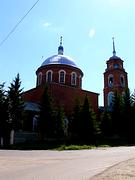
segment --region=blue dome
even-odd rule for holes
[[[57,54],[59,55],[54,55],[48,58],[43,62],[41,66],[43,66],[55,64],[59,64],[66,65],[74,67],[78,67],[77,66],[72,58],[69,57],[64,55],[61,55]]]

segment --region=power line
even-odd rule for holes
[[[11,30],[7,35],[0,43],[0,48],[4,43],[16,29],[19,25],[30,12],[36,5],[39,1],[40,0],[37,0],[34,4],[29,10],[20,20]]]

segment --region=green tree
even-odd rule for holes
[[[2,84],[0,84],[0,116],[1,114],[0,122],[6,121],[8,119],[7,116],[8,118],[7,111],[7,99],[4,88],[4,83]]]
[[[54,115],[55,117],[54,116],[55,122],[54,121],[55,129],[55,133],[57,138],[64,138],[67,134],[68,128],[67,130],[68,126],[67,128],[68,125],[65,119],[65,115],[63,107],[61,107],[61,106],[57,108]]]
[[[111,116],[112,120],[113,130],[114,135],[120,135],[121,133],[121,126],[122,114],[121,109],[122,111],[122,105],[121,98],[120,94],[116,91],[113,98],[113,102]]]
[[[80,103],[78,99],[76,99],[74,109],[73,107],[73,112],[70,128],[71,136],[74,140],[74,138],[77,139],[80,137],[81,137],[81,108]]]
[[[53,104],[52,97],[49,91],[48,87],[45,87],[45,89],[42,96],[40,106],[39,124],[39,131],[41,135],[42,141],[45,137],[49,138],[47,137],[53,137],[55,125],[54,124],[54,120],[53,115],[54,117]]]
[[[96,120],[96,116],[89,102],[87,95],[86,96],[84,100],[84,103],[81,110],[81,136],[83,139],[83,141],[91,140],[92,142],[95,138],[95,135],[98,131],[98,125]]]
[[[18,130],[22,128],[22,117],[23,113],[24,105],[22,98],[22,93],[21,82],[19,74],[17,74],[17,75],[13,81],[10,85],[9,90],[7,92],[8,102],[8,106],[9,120],[12,125],[12,127],[14,130]]]
[[[112,136],[113,135],[113,131],[112,127],[113,129],[111,115],[110,116],[110,111],[106,110],[102,113],[101,118],[101,124],[100,128],[101,126],[101,131],[104,136],[109,137],[107,136]]]
[[[134,96],[131,96],[130,94],[130,90],[127,88],[125,91],[123,98],[122,114],[123,116],[122,120],[123,120],[122,124],[123,130],[123,135],[129,139],[133,141],[134,139],[135,141],[135,135],[134,131],[135,123],[135,118],[134,103]]]
[[[0,116],[1,114],[0,121],[0,137],[3,137],[5,142],[5,138],[8,139],[6,138],[8,135],[8,129],[9,131],[8,126],[8,119],[7,106],[8,108],[7,98],[5,93],[6,91],[4,89],[4,83],[2,84],[0,84]]]

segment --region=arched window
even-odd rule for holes
[[[65,78],[66,72],[64,70],[60,70],[59,73],[59,83],[65,83]]]
[[[108,95],[108,106],[111,107],[112,107],[113,103],[114,93],[113,92],[109,92]]]
[[[120,83],[122,87],[125,87],[125,82],[124,75],[121,74],[120,77]]]
[[[42,73],[41,72],[38,74],[37,83],[38,86],[41,85],[42,81]]]
[[[46,81],[47,83],[51,83],[52,81],[52,76],[53,72],[54,71],[50,70],[46,72]]]
[[[75,72],[72,72],[71,75],[71,85],[76,85],[76,81],[77,75]]]
[[[109,87],[113,87],[114,83],[114,79],[112,74],[111,73],[108,77],[108,85]]]

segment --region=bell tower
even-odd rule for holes
[[[123,61],[120,57],[116,56],[116,52],[115,47],[114,38],[112,38],[113,40],[113,56],[109,58],[110,59],[106,61],[107,67],[105,70],[104,75],[104,107],[111,107],[112,105],[112,100],[114,95],[115,94],[113,93],[117,91],[119,94],[123,94],[125,90],[128,86],[128,82],[127,73],[124,68],[123,65]]]

